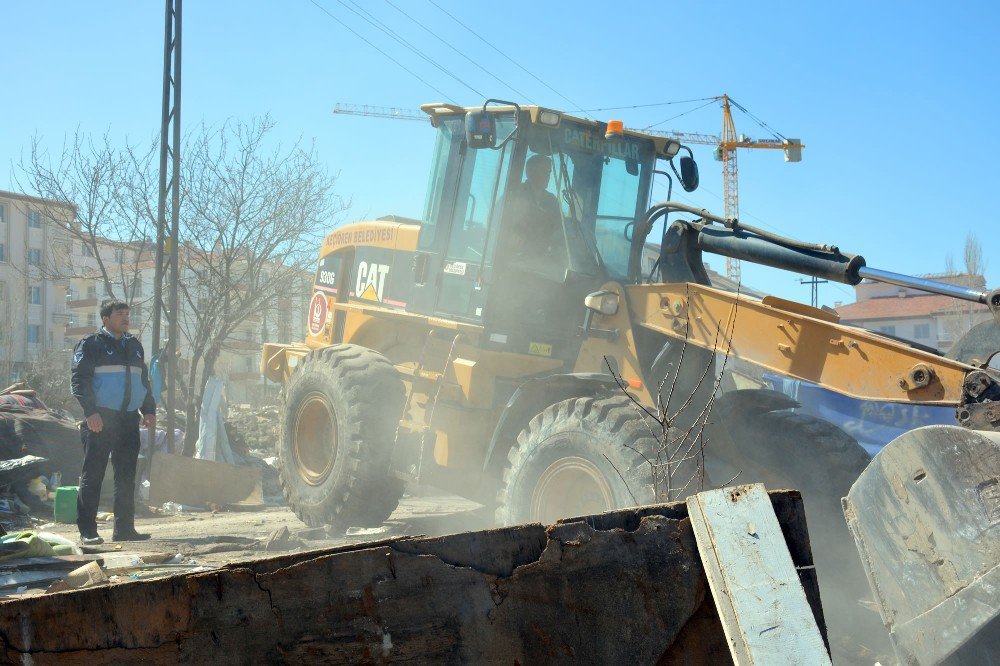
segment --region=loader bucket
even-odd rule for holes
[[[856,482],[843,502],[848,525],[855,539],[871,587],[901,664],[993,664],[1000,653],[1000,433],[973,431],[954,426],[928,426],[901,435],[880,451]]]

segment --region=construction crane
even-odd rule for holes
[[[779,134],[757,119],[744,108],[724,93],[715,99],[719,101],[723,111],[722,135],[714,135],[645,129],[640,131],[665,136],[689,144],[715,145],[715,159],[722,162],[724,193],[725,218],[739,219],[737,148],[758,149],[779,149],[784,151],[785,162],[801,162],[801,149],[805,147],[799,139],[790,139]],[[776,137],[771,139],[754,140],[742,134],[737,134],[731,110],[732,104],[752,118]],[[726,273],[728,278],[739,281],[741,277],[739,260],[726,257]]]
[[[737,149],[783,149],[786,162],[801,162],[801,149],[805,147],[799,139],[789,139],[779,134],[760,121],[727,95],[723,94],[715,99],[719,101],[723,111],[723,122],[721,135],[717,135],[646,129],[640,131],[672,138],[687,144],[715,145],[715,159],[722,162],[723,172],[725,218],[739,219]],[[334,114],[356,115],[402,120],[427,121],[429,116],[421,112],[389,107],[337,103],[334,108]],[[774,134],[776,138],[755,140],[736,132],[731,106],[735,106],[755,120],[763,127]],[[742,278],[738,259],[726,258],[726,273],[729,278],[738,281]]]
[[[333,114],[357,115],[402,120],[411,120],[429,122],[429,116],[423,112],[405,109],[386,107],[337,103],[334,108]]]

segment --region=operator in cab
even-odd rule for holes
[[[562,263],[563,246],[562,217],[557,197],[547,190],[552,170],[552,160],[544,154],[534,154],[525,163],[525,180],[513,188],[508,197],[508,206],[505,216],[507,223],[505,227],[503,255],[516,262],[532,268],[541,267],[550,262]]]

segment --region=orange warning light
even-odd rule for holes
[[[622,120],[610,120],[607,124],[605,137],[606,139],[619,138],[623,136],[624,129]]]

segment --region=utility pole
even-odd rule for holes
[[[810,303],[812,307],[819,308],[818,299],[818,285],[821,284],[828,283],[828,280],[820,280],[814,277],[809,280],[800,279],[800,284],[806,284],[811,285],[811,296]]]
[[[181,20],[182,0],[165,0],[165,27],[159,177],[156,259],[154,278],[154,308],[152,326],[152,345],[155,353],[161,350],[161,322],[164,309],[163,291],[165,274],[169,269],[169,297],[166,307],[168,326],[166,346],[167,371],[165,379],[167,388],[166,412],[167,416],[166,430],[169,442],[173,443],[176,372],[177,365],[178,305],[177,284],[178,272],[179,197],[181,81]],[[170,197],[170,223],[168,228],[166,216],[166,205],[168,193]]]

